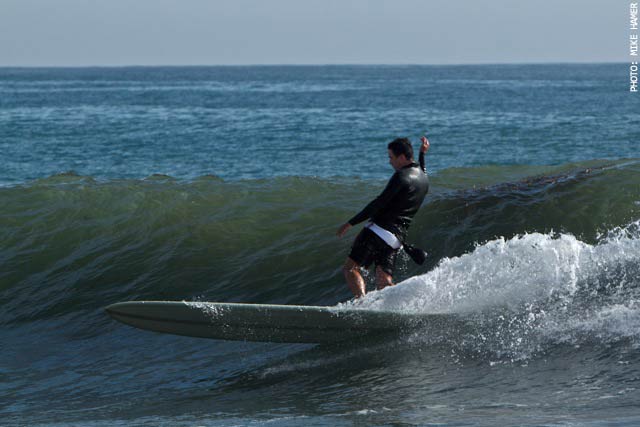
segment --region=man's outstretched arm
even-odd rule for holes
[[[388,204],[396,193],[400,190],[401,186],[400,178],[396,172],[389,181],[382,193],[372,201],[360,212],[339,228],[337,234],[340,238],[345,234],[348,229],[357,224],[362,222],[371,217],[379,210]]]
[[[352,225],[352,226],[362,222],[371,217],[379,210],[387,205],[393,197],[400,189],[402,187],[398,173],[394,173],[394,174],[381,194],[373,200],[360,212],[353,217],[347,222]]]

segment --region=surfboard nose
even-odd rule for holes
[[[104,309],[107,313],[111,315],[113,314],[117,314],[121,308],[123,303],[116,303],[106,306]]]
[[[110,304],[103,309],[112,317],[134,315],[140,308],[140,302],[119,302],[118,303]]]

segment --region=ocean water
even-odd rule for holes
[[[71,426],[390,425],[487,426],[502,425],[591,426],[640,426],[640,99],[628,93],[626,64],[596,65],[207,67],[165,68],[0,69],[0,426]],[[426,131],[432,144],[427,160],[432,189],[409,232],[409,240],[430,252],[426,265],[417,266],[401,254],[394,287],[371,292],[357,304],[370,308],[418,313],[445,312],[460,320],[444,326],[399,332],[394,336],[328,346],[216,341],[151,333],[121,325],[105,315],[104,306],[119,301],[148,299],[325,305],[352,304],[340,270],[356,232],[337,240],[335,230],[381,190],[392,171],[386,159],[386,143],[397,136],[408,136],[415,142]]]

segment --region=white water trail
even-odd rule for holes
[[[360,300],[342,305],[365,309],[398,311],[413,313],[452,313],[472,320],[475,327],[471,341],[487,343],[495,351],[509,349],[529,353],[538,349],[543,341],[574,343],[592,339],[608,342],[629,338],[637,345],[640,341],[640,220],[626,226],[609,231],[594,244],[586,243],[569,234],[526,234],[507,239],[501,238],[479,245],[470,253],[457,257],[443,259],[434,269],[422,275],[412,277],[393,287],[370,293]]]

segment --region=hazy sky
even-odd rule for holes
[[[331,64],[335,63],[422,64],[531,62],[626,62],[628,58],[628,0],[548,0],[528,1],[504,0],[232,0],[0,0],[0,66],[71,65],[197,65],[236,64]]]

